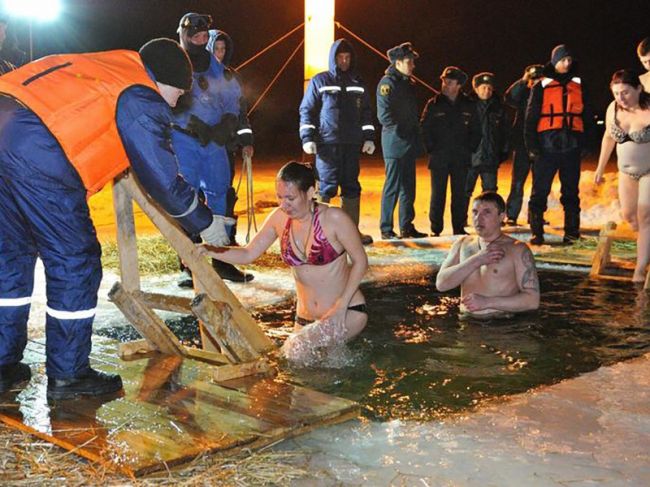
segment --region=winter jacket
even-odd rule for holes
[[[482,136],[479,144],[477,148],[472,154],[471,163],[472,167],[497,168],[500,163],[507,158],[507,128],[505,108],[500,98],[497,94],[493,94],[493,96],[487,100],[481,100],[476,97],[472,97],[475,103],[478,119],[480,123]]]
[[[248,116],[248,105],[243,93],[243,82],[241,76],[235,69],[231,67],[231,62],[234,50],[234,43],[229,35],[223,31],[215,30],[209,30],[209,40],[206,47],[208,51],[212,54],[214,50],[214,44],[219,40],[225,41],[226,52],[222,63],[224,67],[223,75],[225,81],[223,89],[227,96],[236,100],[239,105],[239,110],[237,126],[235,132],[227,144],[228,150],[233,151],[238,147],[251,146],[254,144],[253,131]]]
[[[547,152],[557,152],[561,153],[584,148],[590,144],[594,132],[592,111],[583,81],[575,72],[575,63],[568,73],[562,74],[556,72],[553,66],[549,63],[544,67],[543,78],[538,81],[532,89],[527,106],[524,128],[524,134],[527,150],[534,153]],[[548,98],[552,98],[555,107],[562,107],[558,116],[551,113],[543,113],[543,108],[552,106]],[[566,100],[573,98],[574,108],[568,107],[569,113],[562,113],[567,111]],[[542,122],[543,118],[549,121]],[[554,119],[550,122],[552,114]],[[549,128],[549,123],[554,128]]]
[[[299,132],[302,143],[313,142],[325,144],[350,144],[361,145],[364,141],[373,140],[375,131],[368,92],[362,79],[356,72],[357,61],[355,52],[347,40],[339,39],[332,44],[329,56],[329,70],[315,75],[310,81],[299,108],[300,120]],[[336,53],[342,43],[347,43],[352,56],[350,68],[345,72],[341,72],[336,65]]]
[[[409,151],[416,151],[416,157],[421,151],[421,142],[419,130],[419,112],[414,82],[410,78],[400,73],[392,64],[386,71],[379,83],[377,89],[377,116],[382,126],[382,150],[385,158],[401,158]]]
[[[504,98],[506,104],[515,110],[515,114],[510,133],[510,143],[512,147],[522,146],[524,143],[523,139],[525,114],[529,96],[531,91],[526,80],[520,79],[516,81],[506,90]]]
[[[467,95],[460,93],[453,103],[446,95],[439,93],[429,99],[422,115],[420,124],[424,146],[430,156],[429,167],[438,163],[445,165],[450,164],[458,164],[461,159],[469,164],[471,155],[478,147],[482,137],[481,126],[475,104]]]
[[[111,76],[111,70],[103,69],[110,63],[127,61],[138,81],[142,81],[141,75],[148,73],[144,67],[132,63],[140,57],[133,51],[113,51],[106,53],[65,55],[55,57],[70,63],[56,70],[41,73],[35,80],[32,67],[39,65],[37,61],[0,78],[0,92],[9,92],[8,77],[33,78],[33,82],[22,85],[33,92],[33,96],[20,96],[17,91],[14,96],[28,107],[34,103],[34,110],[13,108],[6,97],[0,97],[7,109],[0,111],[4,128],[0,142],[0,151],[7,167],[13,168],[9,177],[41,180],[43,185],[54,184],[70,187],[72,191],[87,191],[81,176],[69,159],[76,155],[68,150],[69,142],[75,140],[75,154],[93,153],[94,157],[86,156],[108,174],[115,174],[115,168],[123,170],[123,161],[106,156],[101,147],[121,147],[128,159],[128,163],[147,192],[190,233],[197,233],[208,227],[212,221],[211,211],[199,202],[198,194],[178,173],[178,164],[170,142],[170,130],[172,119],[170,108],[158,92],[151,87],[137,84],[127,79],[117,80]],[[59,86],[53,89],[47,81],[60,75],[66,79],[58,79],[58,84],[67,84],[67,90],[77,96],[76,116],[81,123],[75,123],[76,135],[65,134],[65,124],[71,121],[69,114],[62,120],[33,101],[42,93],[44,101],[52,89],[61,90]],[[62,137],[53,148],[51,136],[41,139],[30,135],[30,124],[43,124],[55,138]],[[82,62],[88,75],[93,64],[98,63],[94,78],[66,76],[63,70],[71,70]],[[24,153],[26,143],[33,157],[15,160],[13,153]],[[109,95],[99,96],[89,84],[102,84]],[[123,87],[118,98],[113,98],[110,94],[120,82]],[[109,103],[104,110],[98,111],[93,101]],[[54,111],[62,113],[66,106],[58,106]],[[23,134],[15,138],[13,128]],[[62,148],[67,157],[60,157]],[[90,97],[81,96],[87,93],[95,95]],[[99,180],[105,179],[98,173]]]

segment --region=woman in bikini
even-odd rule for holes
[[[299,332],[303,326],[316,321],[309,331],[309,340],[314,342],[315,346],[330,346],[333,340],[343,342],[351,339],[362,331],[367,321],[365,300],[358,287],[368,266],[367,257],[354,223],[340,208],[314,202],[315,181],[312,169],[308,166],[295,162],[289,162],[280,169],[276,179],[276,189],[279,206],[266,219],[262,227],[249,244],[244,247],[219,248],[207,245],[201,246],[204,255],[233,264],[246,264],[258,259],[279,237],[282,260],[290,266],[296,283],[297,304],[294,331]]]
[[[650,94],[644,91],[638,76],[629,70],[620,70],[614,73],[610,85],[615,100],[609,105],[606,115],[606,127],[602,142],[598,165],[595,176],[595,184],[601,184],[605,168],[615,147],[619,173],[618,190],[623,218],[638,232],[637,241],[637,261],[633,276],[633,282],[645,282],[646,268],[650,262]]]

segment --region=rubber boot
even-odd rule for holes
[[[534,245],[540,245],[544,244],[544,225],[543,214],[540,214],[529,211],[528,219],[530,224],[531,232],[531,236],[530,243]]]
[[[81,396],[95,396],[117,392],[122,389],[122,381],[120,375],[100,372],[90,368],[86,372],[74,378],[58,379],[48,377],[47,394],[47,398],[56,400],[71,399]]]
[[[563,243],[567,244],[571,244],[580,239],[580,212],[571,212],[565,211],[564,218],[564,232]]]
[[[360,215],[360,197],[354,198],[342,197],[342,208],[345,213],[351,218],[357,228],[358,228]],[[366,235],[359,232],[361,240],[363,245],[369,245],[373,243],[373,239],[370,235]]]

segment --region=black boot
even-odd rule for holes
[[[530,211],[528,217],[531,229],[531,236],[530,243],[534,245],[540,245],[544,244],[544,225],[543,214],[533,213],[535,212]]]
[[[86,372],[74,378],[63,379],[59,379],[48,377],[47,394],[48,399],[58,400],[71,399],[81,396],[97,396],[116,392],[122,389],[122,381],[120,376],[116,374],[108,374],[89,368]]]
[[[23,363],[19,362],[14,364],[0,366],[0,394],[12,389],[15,386],[23,382],[29,381],[31,377],[31,371],[29,366]]]
[[[564,232],[563,243],[567,244],[571,244],[580,239],[580,212],[571,212],[565,211],[564,220]]]
[[[194,286],[192,273],[189,268],[185,267],[183,270],[179,279],[177,282],[178,287],[183,288],[187,288],[192,289]]]
[[[212,259],[212,266],[222,279],[231,281],[236,282],[248,282],[254,279],[254,276],[251,274],[242,272],[235,267],[234,265],[220,261],[216,259]]]

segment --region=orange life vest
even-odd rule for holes
[[[574,77],[565,85],[551,78],[543,78],[540,82],[543,89],[543,97],[540,117],[537,126],[537,132],[542,132],[550,130],[558,130],[564,128],[577,132],[584,132],[584,126],[582,116],[584,107],[581,83],[580,78]]]
[[[0,77],[0,93],[12,96],[35,113],[58,141],[68,159],[77,171],[88,193],[88,197],[98,191],[107,183],[129,166],[129,161],[121,140],[116,123],[117,102],[122,92],[131,86],[142,85],[159,92],[155,83],[148,75],[137,51],[117,50],[97,53],[46,56]]]

